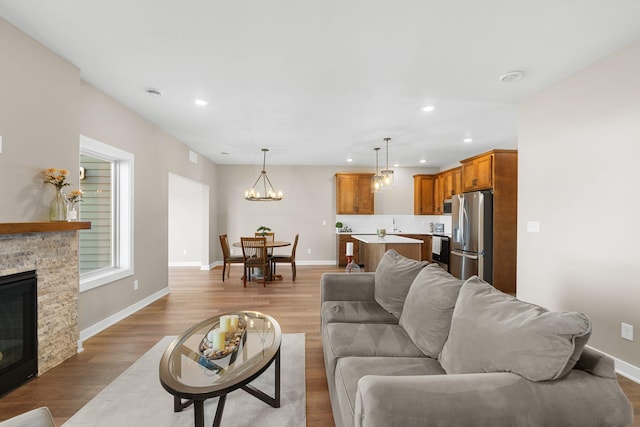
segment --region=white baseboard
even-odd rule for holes
[[[170,293],[169,287],[166,287],[122,310],[87,328],[81,331],[80,330],[79,339],[77,344],[79,353],[83,351],[83,342],[89,338],[95,335],[113,325],[132,314]]]
[[[615,357],[601,350],[591,347],[595,350],[604,354],[610,357],[614,360],[615,370],[618,374],[636,383],[640,384],[640,368],[622,360]]]
[[[637,367],[619,359],[613,357],[615,364],[615,368],[617,373],[626,378],[639,384],[640,384],[640,368]]]

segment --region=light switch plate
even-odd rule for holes
[[[537,221],[531,221],[527,222],[527,232],[533,233],[537,233],[540,232],[540,223]]]
[[[629,341],[633,341],[634,340],[633,333],[633,325],[632,325],[622,322],[621,325],[621,337]]]
[[[198,156],[195,152],[190,150],[189,153],[189,159],[192,163],[197,164],[198,162]]]

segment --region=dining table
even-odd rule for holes
[[[265,246],[267,249],[274,248],[290,246],[292,242],[275,240],[271,241],[267,240]],[[282,275],[277,274],[273,274],[270,270],[267,280],[268,281],[282,280]],[[241,242],[239,241],[233,243],[232,246],[241,248],[242,246]]]

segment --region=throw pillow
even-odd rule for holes
[[[453,314],[449,336],[439,357],[440,362],[448,374],[495,372],[513,372],[533,381],[555,380],[564,376],[574,367],[591,333],[591,323],[585,314],[574,312],[551,312],[539,306],[521,301],[497,290],[487,283],[474,276],[462,286]]]
[[[374,296],[376,301],[386,310],[398,318],[400,317],[408,291],[413,281],[422,268],[429,264],[425,261],[419,261],[407,258],[399,254],[394,249],[389,249],[383,256],[380,261],[375,272],[375,277]]]
[[[460,289],[464,281],[456,278],[441,268],[438,264],[432,263],[421,270],[414,280],[409,289],[399,322],[417,347],[427,356],[437,358],[440,353],[449,333],[453,312]]]

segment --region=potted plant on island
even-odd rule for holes
[[[336,231],[338,234],[343,227],[344,226],[342,222],[338,221],[338,223],[337,221],[335,225],[336,229]]]

